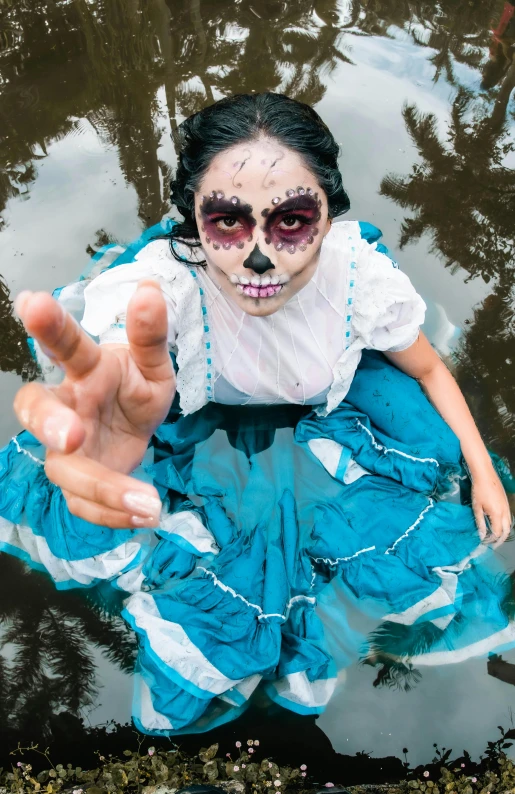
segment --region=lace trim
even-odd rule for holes
[[[440,465],[437,459],[431,458],[421,458],[413,456],[393,448],[387,448],[379,443],[375,438],[371,431],[357,419],[356,424],[370,436],[371,442],[375,449],[384,453],[384,454],[393,453],[415,462],[424,463],[434,463],[438,468]]]
[[[13,441],[18,453],[26,454],[30,459],[38,465],[42,467],[45,466],[43,462],[27,450],[20,445],[16,437],[12,437],[11,441]]]
[[[412,532],[423,520],[425,515],[430,509],[434,507],[434,501],[429,497],[429,503],[426,507],[420,514],[416,521],[407,529],[405,533],[398,538],[393,544],[392,546],[385,551],[385,555],[387,555],[394,550],[396,546]]]
[[[213,579],[215,586],[217,586],[225,592],[229,593],[235,598],[242,600],[245,604],[258,612],[258,619],[261,620],[273,617],[277,617],[286,620],[291,609],[294,605],[300,602],[307,602],[312,604],[316,604],[316,598],[311,596],[299,595],[292,597],[286,605],[285,614],[277,613],[264,613],[260,606],[249,601],[245,597],[238,593],[232,588],[224,583],[217,577],[215,573],[199,565],[196,569],[202,571]]]
[[[347,557],[337,558],[334,560],[327,558],[318,557],[320,558],[313,558],[315,562],[322,562],[332,566],[336,565],[340,562],[345,562],[350,561],[356,558],[362,554],[368,552],[374,551],[376,549],[376,545],[370,547],[362,549],[352,555]]]

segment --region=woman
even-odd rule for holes
[[[458,386],[419,329],[424,317],[425,304],[379,243],[379,231],[368,224],[332,221],[350,207],[337,166],[338,146],[313,109],[280,95],[260,94],[225,99],[187,119],[181,127],[182,147],[171,199],[185,221],[166,225],[167,237],[150,241],[147,233],[93,279],[106,262],[103,258],[83,281],[60,292],[58,302],[44,294],[21,293],[16,310],[39,347],[43,369],[64,368],[64,381],[53,390],[34,382],[20,389],[14,407],[26,430],[4,450],[3,547],[48,569],[59,586],[88,585],[107,578],[130,593],[123,615],[141,638],[134,718],[141,731],[166,734],[207,729],[240,713],[258,685],[275,701],[303,714],[322,711],[335,687],[338,669],[358,656],[383,667],[383,676],[409,674],[412,664],[453,662],[513,642],[511,580],[499,575],[490,549],[507,539],[511,521],[506,496]],[[342,604],[331,611],[338,630],[328,635],[328,606],[338,584],[341,598],[349,599],[378,624],[362,647],[350,631],[345,653],[328,651],[334,634],[348,631]],[[438,499],[467,475],[472,479],[472,508]],[[83,331],[62,306],[82,315]],[[132,476],[143,460],[142,480]]]

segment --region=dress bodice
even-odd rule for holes
[[[318,406],[318,412],[328,412],[342,400],[348,390],[364,348],[395,351],[405,349],[416,340],[426,307],[407,278],[387,256],[361,236],[360,223],[352,222],[335,223],[323,242],[317,269],[308,284],[275,313],[265,317],[255,317],[244,312],[210,277],[205,269],[180,263],[171,255],[168,240],[157,240],[144,247],[137,255],[134,262],[108,270],[92,281],[85,291],[85,310],[82,324],[89,333],[99,336],[100,342],[126,342],[125,319],[128,302],[141,278],[152,277],[160,281],[168,310],[170,348],[176,352],[179,366],[178,385],[183,412],[189,413],[209,401],[231,404],[267,404],[288,403]]]

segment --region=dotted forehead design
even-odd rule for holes
[[[203,204],[209,200],[217,199],[221,200],[225,198],[225,193],[221,190],[213,191],[208,194],[208,196],[202,195],[200,203]],[[240,199],[236,196],[232,196],[229,200],[231,204],[236,206],[240,204]]]
[[[296,195],[302,196],[306,195],[310,197],[314,197],[320,207],[322,203],[318,198],[318,193],[315,193],[311,187],[305,188],[299,185],[296,189],[290,188],[285,191],[286,198],[292,198]],[[281,201],[281,197],[277,196],[271,199],[272,205],[277,206]],[[267,209],[262,211],[262,215],[265,216],[269,213],[269,209]]]

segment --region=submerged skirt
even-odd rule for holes
[[[106,580],[127,593],[123,617],[140,638],[133,710],[135,725],[145,733],[161,735],[205,731],[240,714],[257,688],[278,704],[302,714],[321,713],[330,699],[341,671],[358,660],[378,667],[381,682],[408,680],[418,666],[452,663],[511,647],[515,640],[513,582],[490,547],[479,542],[457,438],[429,403],[416,382],[396,369],[381,354],[365,353],[347,398],[328,417],[319,417],[309,408],[296,406],[240,407],[209,404],[191,416],[181,416],[174,404],[166,421],[157,429],[141,467],[133,474],[155,482],[164,504],[159,530],[109,530],[70,515],[61,491],[47,480],[43,467],[44,449],[27,431],[20,434],[0,452],[0,548],[52,576],[58,588],[92,587]]]

